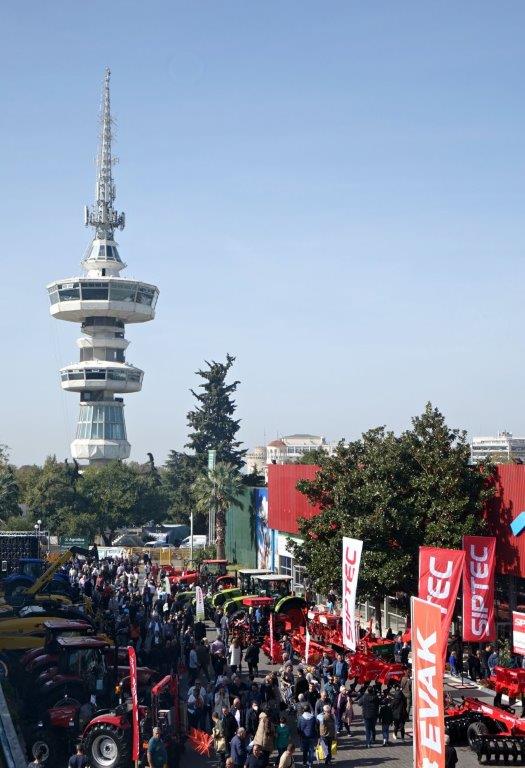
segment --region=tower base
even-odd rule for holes
[[[71,444],[71,456],[79,461],[88,461],[91,463],[105,463],[113,460],[126,459],[130,456],[130,450],[131,446],[127,440],[84,439],[75,439]]]

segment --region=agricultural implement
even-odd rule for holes
[[[479,763],[484,764],[502,764],[525,763],[525,718],[516,716],[512,708],[505,709],[484,703],[476,699],[466,698],[458,704],[451,702],[446,703],[445,712],[445,727],[452,741],[460,742],[466,738],[472,750],[476,753]]]

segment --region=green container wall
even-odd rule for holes
[[[243,566],[247,568],[257,568],[257,560],[256,527],[254,501],[254,489],[248,487],[243,490],[239,506],[233,507],[228,510],[226,516],[226,556],[229,561]]]

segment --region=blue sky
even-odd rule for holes
[[[130,275],[157,284],[161,290],[155,322],[128,329],[128,359],[146,371],[142,393],[127,397],[126,420],[133,458],[143,461],[148,450],[162,463],[169,449],[183,446],[195,370],[206,360],[235,353],[241,437],[249,446],[295,431],[350,438],[379,423],[401,430],[429,399],[443,410],[452,425],[488,435],[503,427],[525,435],[523,337],[525,118],[523,90],[525,5],[522,1],[406,2],[216,1],[11,3],[3,3],[0,30],[1,91],[0,160],[2,171],[2,355],[0,441],[10,445],[15,463],[40,462],[49,452],[65,458],[75,427],[78,397],[60,392],[58,367],[77,359],[78,326],[50,319],[45,284],[77,273],[91,233],[82,226],[83,205],[93,200],[98,111],[104,66],[112,68],[112,102],[117,124],[117,205],[127,216],[127,227],[117,238]]]

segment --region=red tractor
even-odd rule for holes
[[[36,678],[32,677],[32,705],[36,702],[45,709],[52,707],[66,696],[80,703],[87,700],[90,694],[95,694],[97,698],[110,702],[112,698],[115,685],[129,674],[127,663],[127,652],[125,648],[118,649],[119,658],[115,661],[115,647],[110,645],[106,639],[87,637],[59,637],[56,642],[57,650],[56,656],[50,653],[48,659],[49,664]],[[141,688],[150,685],[157,675],[154,670],[147,668],[138,668],[138,683]]]
[[[29,650],[21,657],[18,665],[22,677],[31,676],[35,678],[43,671],[50,666],[56,666],[59,648],[58,637],[78,637],[95,636],[95,631],[91,624],[85,621],[66,619],[50,619],[43,622],[44,635],[42,639],[43,643],[40,647]]]
[[[175,569],[171,566],[163,566],[171,586],[180,587],[182,584],[186,588],[192,587],[196,585],[206,586],[210,583],[215,591],[220,587],[223,589],[236,586],[236,578],[235,574],[227,573],[228,560],[203,560],[198,570],[194,569],[190,570]]]
[[[159,726],[169,756],[181,751],[185,742],[187,730],[186,709],[179,697],[178,678],[168,675],[151,688],[151,708],[137,704],[136,712],[131,698],[114,708],[100,711],[82,728],[79,722],[79,706],[66,701],[49,710],[45,719],[41,720],[31,734],[26,736],[28,755],[33,756],[39,752],[43,754],[43,764],[48,768],[54,768],[65,754],[66,746],[80,735],[89,764],[93,768],[128,768],[132,764],[133,730],[133,717],[137,716],[139,726],[138,741],[140,766],[146,766],[147,743],[152,734],[153,727]]]

